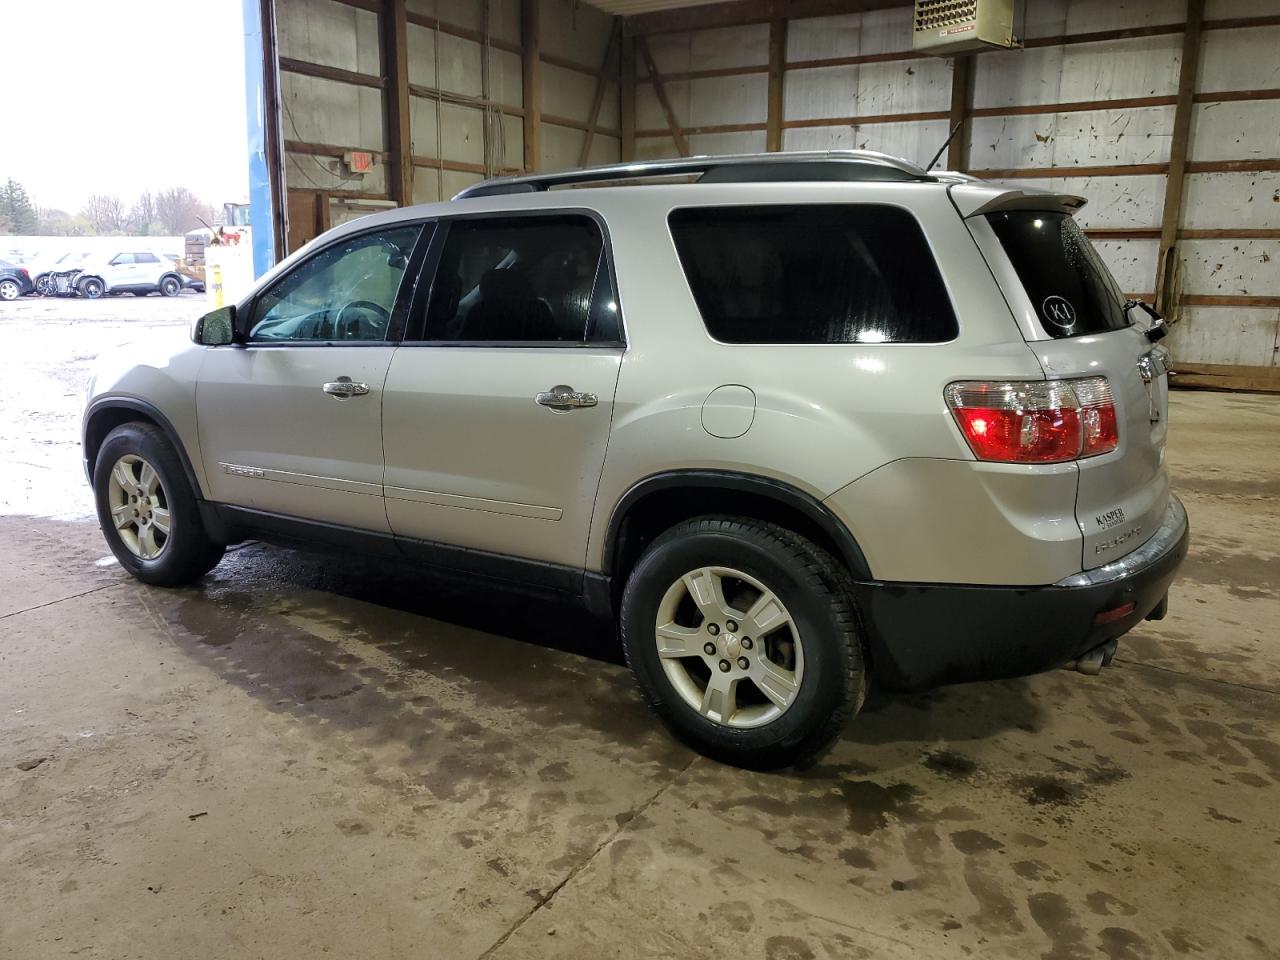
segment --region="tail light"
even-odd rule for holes
[[[1103,376],[1077,380],[1010,382],[962,382],[949,385],[945,391],[945,399],[976,458],[986,461],[1016,463],[1055,463],[1102,454],[1116,448],[1118,441],[1117,417],[1109,384]]]

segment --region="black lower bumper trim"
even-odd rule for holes
[[[1054,669],[1109,640],[1122,636],[1154,611],[1157,615],[1188,548],[1189,530],[1184,526],[1181,536],[1164,553],[1140,569],[1108,582],[1076,586],[1011,587],[868,582],[855,585],[876,683],[889,690],[911,691],[954,683],[1025,676]],[[1094,620],[1099,613],[1113,610],[1131,602],[1134,608],[1122,618],[1099,624]]]

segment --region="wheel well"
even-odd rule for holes
[[[166,280],[171,278],[177,280],[181,285],[182,281],[181,276],[175,272],[167,272],[161,276],[159,283],[162,283]]]
[[[616,589],[621,589],[630,571],[648,545],[665,531],[686,520],[710,514],[742,516],[773,523],[798,533],[824,549],[850,570],[855,579],[869,577],[865,561],[857,544],[836,518],[817,501],[779,497],[767,487],[755,489],[705,484],[687,485],[674,484],[654,490],[621,507],[624,512],[612,522],[605,548],[605,572],[611,574]],[[794,497],[805,497],[796,490]]]
[[[98,452],[108,434],[117,427],[130,422],[140,422],[149,424],[168,434],[163,424],[159,423],[156,419],[137,409],[125,407],[108,407],[93,413],[87,423],[84,438],[84,452],[91,474],[96,463]]]

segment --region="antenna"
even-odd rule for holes
[[[930,172],[937,163],[944,152],[962,127],[964,121],[960,120],[954,125],[946,139],[939,148],[937,152],[926,167],[926,172]]]

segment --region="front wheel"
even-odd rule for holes
[[[807,539],[776,525],[740,517],[703,517],[680,524],[656,539],[630,574],[624,593],[620,618],[624,650],[645,700],[677,738],[708,756],[730,764],[762,770],[810,762],[838,736],[847,719],[861,707],[867,681],[861,645],[856,629],[848,573],[828,554]]]
[[[162,586],[176,586],[192,582],[211,570],[223,556],[224,547],[211,541],[205,531],[197,505],[197,501],[177,453],[162,432],[150,423],[132,422],[119,426],[106,437],[96,457],[93,482],[100,524],[112,552],[125,570],[144,583]]]
[[[89,299],[96,299],[102,297],[105,292],[105,285],[102,280],[95,277],[84,279],[79,285],[80,294]]]

